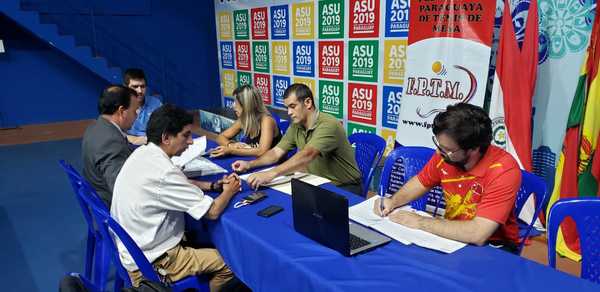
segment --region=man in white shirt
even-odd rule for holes
[[[204,248],[193,248],[182,244],[185,226],[184,212],[196,219],[202,218],[217,219],[223,211],[235,193],[239,191],[241,185],[238,177],[234,174],[224,177],[222,184],[222,193],[214,199],[203,194],[203,190],[214,189],[214,184],[188,180],[181,170],[171,162],[170,158],[183,152],[193,142],[191,136],[192,115],[172,105],[164,105],[155,111],[150,118],[147,129],[148,144],[141,146],[132,153],[123,166],[116,180],[111,210],[111,215],[120,223],[141,249],[145,255],[159,273],[169,281],[176,281],[191,275],[200,274],[208,274],[212,277],[209,283],[211,291],[220,291],[224,283],[231,279],[233,275],[216,249]],[[117,240],[117,245],[122,263],[128,271],[134,286],[138,286],[141,279],[141,273],[122,243]]]

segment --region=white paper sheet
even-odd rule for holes
[[[306,175],[299,179],[314,186],[318,186],[322,184],[331,182],[330,180],[322,177],[310,174]],[[291,186],[291,182],[287,182],[287,183],[278,184],[270,187],[276,190],[287,194],[290,195],[292,194]]]
[[[349,215],[350,219],[379,231],[388,236],[404,244],[415,244],[427,248],[440,251],[447,253],[451,253],[467,245],[461,242],[444,238],[425,231],[410,228],[390,221],[388,217],[383,218],[376,215],[373,211],[373,205],[378,197],[375,196],[349,208]],[[399,210],[413,211],[422,216],[430,216],[429,214],[420,211],[416,211],[409,206],[402,206]]]
[[[217,174],[222,173],[227,173],[226,169],[225,169],[206,158],[202,157],[199,157],[186,164],[184,168],[183,167],[183,172],[189,177],[193,177],[209,175]]]
[[[180,156],[173,156],[171,159],[174,164],[180,167],[185,165],[200,156],[205,152],[207,144],[206,136],[201,136],[193,140],[193,144],[188,147]]]
[[[271,183],[263,185],[281,192],[291,195],[291,179],[296,178],[313,185],[318,186],[325,183],[332,182],[325,178],[318,176],[301,172],[297,172],[291,175],[277,176]],[[274,167],[270,167],[253,173],[248,173],[240,176],[241,179],[247,181],[248,177],[253,174],[256,173],[267,171]]]
[[[241,180],[247,181],[248,177],[251,175],[255,173],[264,172],[270,170],[274,168],[274,166],[272,167],[266,168],[259,171],[250,172],[239,176]]]

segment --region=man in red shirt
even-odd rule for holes
[[[474,105],[463,103],[447,106],[446,111],[437,115],[433,123],[433,141],[437,148],[436,152],[418,175],[412,178],[397,192],[390,198],[384,199],[383,210],[378,198],[374,206],[375,213],[384,216],[389,215],[390,220],[408,227],[419,229],[447,238],[480,246],[485,244],[502,245],[505,250],[516,252],[518,244],[518,229],[514,208],[516,194],[521,184],[521,174],[518,164],[510,154],[499,148],[490,144],[492,137],[491,120],[483,109]],[[441,185],[446,203],[445,219],[423,217],[413,213],[394,209],[419,198],[437,185]]]

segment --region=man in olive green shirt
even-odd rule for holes
[[[280,142],[273,148],[255,160],[249,161],[237,160],[232,165],[232,170],[239,172],[243,172],[253,168],[275,163],[294,148],[298,148],[298,152],[285,162],[270,170],[253,174],[248,179],[248,183],[254,188],[271,181],[276,177],[298,171],[305,171],[331,180],[333,184],[358,194],[362,193],[361,180],[361,175],[356,162],[353,149],[349,142],[342,126],[336,118],[328,114],[319,112],[316,108],[311,90],[305,84],[294,84],[287,88],[284,94],[284,102],[293,123],[287,131]]]

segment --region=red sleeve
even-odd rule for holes
[[[501,171],[496,175],[490,179],[486,186],[484,186],[484,193],[480,202],[477,206],[477,211],[476,216],[486,218],[496,222],[502,225],[506,222],[515,206],[516,195],[521,183],[521,173],[518,167],[512,167],[507,170]]]
[[[420,181],[422,185],[428,188],[434,187],[440,184],[441,180],[440,167],[443,162],[442,157],[436,152],[428,162],[423,168],[417,176],[418,180]]]

